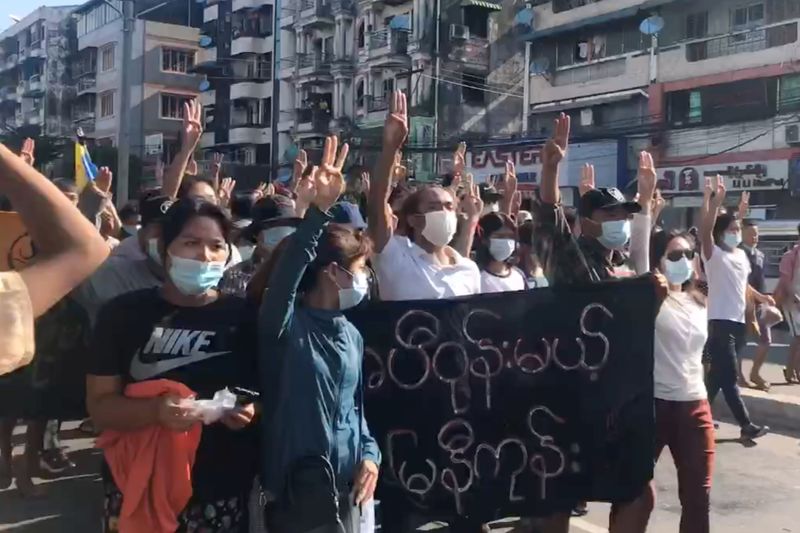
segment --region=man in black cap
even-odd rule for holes
[[[542,172],[539,203],[534,206],[535,245],[550,285],[597,281],[646,273],[649,268],[650,206],[655,191],[656,175],[650,155],[643,151],[640,157],[638,177],[638,202],[627,201],[620,191],[614,188],[594,188],[593,169],[589,164],[585,169],[592,175],[592,186],[580,198],[578,209],[581,233],[577,238],[573,233],[560,202],[558,175],[559,164],[566,154],[570,125],[569,117],[562,114],[556,121],[555,136],[546,143],[542,151]],[[653,504],[649,486],[645,484],[640,495],[631,502],[613,502],[610,529],[614,533],[644,533]],[[568,533],[570,510],[565,508],[542,519],[538,529],[543,533]],[[661,276],[657,283],[657,291],[662,299],[667,294],[666,280]],[[575,514],[585,514],[585,503],[572,502]]]

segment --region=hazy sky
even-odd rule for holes
[[[81,0],[1,0],[0,7],[0,32],[6,29],[14,23],[8,16],[13,15],[22,18],[29,14],[37,8],[43,5],[50,6],[77,5],[85,3]]]

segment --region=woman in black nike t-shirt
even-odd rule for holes
[[[223,296],[215,289],[230,255],[231,222],[218,206],[194,200],[180,200],[169,209],[163,222],[160,250],[167,275],[163,287],[127,293],[109,302],[99,314],[94,333],[87,382],[87,407],[98,430],[135,431],[156,424],[177,431],[185,431],[199,422],[184,408],[176,406],[176,397],[162,396],[150,399],[135,399],[124,396],[125,386],[149,380],[164,379],[180,383],[192,390],[198,399],[211,398],[215,392],[226,387],[255,388],[255,330],[245,320],[256,313],[247,311],[245,300],[234,296]],[[256,436],[253,403],[236,408],[219,422],[203,427],[191,475],[192,498],[177,518],[177,531],[241,532],[247,528],[247,498],[256,470]],[[104,531],[115,532],[124,497],[105,464],[104,477],[106,491]]]

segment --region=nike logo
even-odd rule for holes
[[[231,353],[231,350],[208,352],[202,350],[210,345],[216,333],[215,331],[192,330],[155,327],[146,345],[135,353],[129,368],[130,374],[135,380],[143,380],[151,378],[177,368]],[[154,361],[148,362],[142,360],[142,354],[155,356]],[[165,359],[159,359],[158,356],[173,356]]]

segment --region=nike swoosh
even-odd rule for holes
[[[155,376],[183,366],[206,360],[223,355],[231,353],[231,350],[225,351],[211,352],[197,355],[157,361],[153,363],[144,363],[141,359],[141,350],[137,350],[130,364],[130,374],[134,379],[139,381],[149,379]]]

